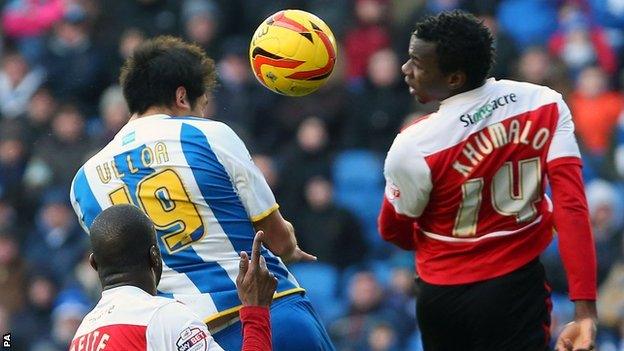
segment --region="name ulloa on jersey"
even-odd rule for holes
[[[546,145],[551,133],[547,127],[534,128],[532,121],[525,118],[512,118],[489,126],[481,131],[470,136],[466,142],[462,150],[463,160],[456,160],[451,167],[467,178],[472,172],[474,167],[478,165],[484,158],[495,150],[504,146],[510,143],[529,145],[536,151],[541,149]]]
[[[100,180],[104,184],[108,184],[113,179],[122,179],[126,174],[118,170],[127,168],[131,174],[137,173],[141,167],[145,168],[152,167],[152,164],[161,165],[169,161],[170,158],[168,153],[166,144],[162,142],[157,142],[151,147],[147,145],[143,145],[140,151],[140,156],[139,160],[133,160],[128,154],[124,160],[126,165],[121,166],[116,164],[115,160],[109,160],[96,166],[96,171]],[[140,160],[140,164],[136,163]]]

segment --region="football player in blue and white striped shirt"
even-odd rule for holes
[[[163,273],[158,289],[160,295],[175,298],[188,306],[207,323],[217,342],[226,350],[239,350],[242,342],[240,322],[237,317],[241,304],[238,298],[235,283],[239,268],[239,251],[251,251],[255,230],[265,230],[267,248],[262,251],[268,267],[278,280],[278,286],[271,309],[273,348],[277,350],[334,350],[331,341],[300,286],[281,261],[315,260],[313,256],[298,248],[292,225],[282,217],[273,194],[239,137],[226,124],[204,118],[215,78],[214,64],[200,48],[173,37],[160,37],[148,41],[137,49],[123,66],[120,80],[132,117],[111,142],[82,166],[74,178],[71,190],[72,203],[85,231],[102,210],[116,204],[128,203],[138,206],[149,216],[156,226],[163,263]]]

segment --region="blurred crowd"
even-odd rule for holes
[[[599,262],[599,346],[602,351],[624,350],[624,216],[624,0],[272,0],[0,0],[0,333],[11,331],[15,350],[64,351],[84,315],[100,296],[97,274],[88,266],[88,239],[79,226],[68,200],[68,187],[76,170],[126,123],[129,114],[117,81],[120,65],[144,39],[161,34],[179,35],[202,46],[217,63],[219,82],[212,103],[211,116],[228,124],[244,139],[276,195],[285,216],[294,222],[302,249],[318,255],[320,263],[295,265],[291,268],[307,291],[339,350],[421,350],[416,319],[413,256],[379,240],[375,220],[383,192],[382,164],[385,153],[402,125],[436,109],[435,105],[419,105],[411,98],[401,76],[400,66],[407,56],[407,46],[414,23],[427,15],[458,8],[477,14],[494,33],[497,59],[491,75],[550,86],[563,94],[572,111],[584,159],[584,173]],[[333,76],[320,91],[304,98],[285,98],[262,88],[251,73],[247,53],[250,36],[262,19],[283,8],[300,8],[314,13],[326,21],[338,39],[339,57]],[[553,287],[553,335],[573,317],[573,306],[566,298],[567,285],[555,241],[542,257]]]

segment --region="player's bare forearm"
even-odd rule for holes
[[[254,222],[255,230],[262,230],[267,234],[264,242],[269,249],[276,255],[280,257],[285,263],[303,261],[316,261],[316,257],[301,250],[297,244],[294,228],[291,223],[287,221],[283,218],[278,209],[260,221]]]
[[[292,224],[285,220],[282,216],[279,210],[276,210],[266,217],[258,221],[254,222],[254,226],[257,231],[262,230],[266,235],[264,243],[275,255],[280,256],[289,254],[295,250],[297,243]]]
[[[575,319],[591,318],[597,321],[597,315],[596,300],[574,300],[575,306]]]
[[[391,204],[384,198],[381,210],[378,219],[378,228],[382,238],[386,241],[390,242],[406,250],[416,250],[416,244],[414,238],[414,224],[413,220],[405,219],[399,219]]]

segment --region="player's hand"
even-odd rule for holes
[[[290,254],[282,255],[279,257],[286,263],[291,263],[303,261],[316,261],[317,257],[308,253],[307,253],[300,249],[298,244]]]
[[[566,325],[558,338],[555,349],[557,351],[586,351],[595,350],[596,323],[594,318],[588,317],[584,318],[578,319]]]
[[[244,306],[256,306],[269,307],[272,301],[275,290],[277,286],[277,280],[272,273],[268,270],[265,259],[261,254],[261,248],[264,237],[264,231],[258,231],[254,238],[250,261],[247,252],[240,252],[239,272],[236,282],[238,295],[241,301]]]
[[[584,351],[595,350],[595,340],[597,328],[596,325],[597,318],[596,303],[592,300],[578,300],[574,302],[575,304],[575,320],[565,326],[558,339],[555,347],[556,351]]]

